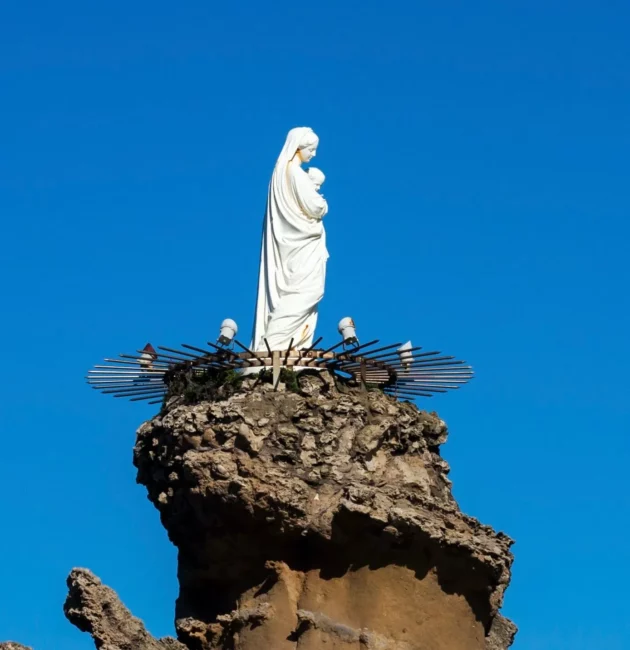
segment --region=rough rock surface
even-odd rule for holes
[[[517,628],[515,624],[500,614],[498,614],[494,619],[489,633],[487,639],[486,650],[503,650],[511,646],[517,632]]]
[[[73,569],[68,579],[69,593],[64,608],[67,618],[82,631],[91,633],[97,650],[409,650],[506,650],[513,642],[517,627],[498,612],[510,577],[512,540],[462,513],[452,497],[447,465],[438,449],[448,438],[445,423],[438,417],[380,393],[336,384],[331,374],[301,375],[294,393],[281,384],[278,391],[250,376],[238,389],[228,385],[214,392],[212,400],[189,405],[171,405],[139,428],[134,454],[139,482],[145,485],[178,551],[180,592],[175,611],[179,639],[154,639],[111,590],[87,569]],[[4,642],[0,650],[31,650],[15,642]]]
[[[67,581],[69,593],[64,606],[64,611],[68,620],[84,632],[90,632],[97,648],[104,650],[187,650],[185,646],[173,638],[156,639],[149,634],[140,620],[132,616],[128,609],[122,604],[114,591],[101,583],[99,579],[86,569],[74,569],[70,574]]]
[[[139,429],[134,456],[139,482],[145,485],[179,554],[180,595],[176,607],[178,638],[191,650],[254,649],[375,648],[405,650],[473,650],[507,648],[513,639],[514,626],[497,615],[510,575],[512,540],[460,512],[452,496],[447,463],[440,457],[439,446],[447,439],[447,428],[440,418],[377,392],[338,386],[326,372],[300,377],[300,394],[248,379],[236,393],[190,406],[170,406]]]

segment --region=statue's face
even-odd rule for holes
[[[307,163],[315,157],[317,148],[317,143],[314,143],[298,150],[298,154],[302,162]]]

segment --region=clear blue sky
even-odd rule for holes
[[[322,137],[317,163],[327,174],[327,225],[331,257],[319,331],[333,341],[339,317],[353,315],[361,337],[406,340],[461,356],[476,366],[477,379],[461,392],[422,402],[448,421],[452,436],[442,452],[451,464],[456,496],[464,510],[516,538],[514,571],[504,610],[521,627],[515,650],[620,650],[630,648],[627,585],[630,580],[629,515],[629,301],[630,9],[628,3],[540,0],[461,2],[392,1],[248,2],[55,2],[5,0],[0,10],[0,171],[2,350],[0,429],[3,456],[0,549],[0,639],[14,638],[42,650],[89,650],[91,641],[64,621],[65,576],[73,566],[87,566],[112,586],[155,635],[172,634],[177,558],[131,465],[135,429],[152,409],[103,397],[82,383],[87,369],[101,359],[145,344],[201,343],[215,337],[221,318],[234,317],[248,338],[254,305],[259,241],[267,182],[288,128],[311,125]]]

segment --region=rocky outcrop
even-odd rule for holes
[[[70,574],[67,581],[69,593],[64,606],[64,611],[69,621],[82,631],[92,635],[97,649],[108,650],[187,650],[185,646],[172,638],[156,639],[149,634],[140,620],[132,616],[128,609],[122,604],[114,591],[101,583],[97,577],[86,569],[74,569]]]
[[[191,406],[171,406],[140,428],[134,456],[139,482],[145,485],[179,554],[180,594],[176,609],[178,637],[192,650],[273,648],[277,650],[329,647],[464,650],[505,647],[511,643],[511,624],[499,625],[497,614],[510,578],[512,540],[460,512],[451,492],[447,463],[440,457],[439,446],[447,440],[447,428],[440,418],[377,392],[336,385],[331,374],[301,375],[295,392],[247,379],[239,391]]]
[[[515,624],[501,615],[499,613],[494,619],[489,633],[487,639],[486,646],[486,650],[503,650],[511,646],[517,632],[517,628]]]
[[[195,403],[183,405],[172,400],[158,415],[140,427],[133,456],[138,475],[178,551],[179,597],[175,607],[178,638],[155,639],[120,601],[114,592],[86,569],[73,569],[68,579],[69,594],[64,608],[67,618],[81,630],[91,634],[97,649],[104,650],[370,650],[506,650],[512,643],[517,627],[498,613],[510,578],[512,540],[462,513],[452,495],[448,466],[439,453],[447,437],[447,426],[438,416],[377,392],[339,383],[325,371],[292,378],[292,386],[273,386],[253,377],[185,396]],[[14,642],[0,643],[0,650],[31,650]]]

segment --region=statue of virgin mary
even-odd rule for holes
[[[318,305],[324,294],[326,262],[328,258],[325,233],[322,220],[328,209],[327,203],[301,165],[307,163],[315,156],[319,138],[309,127],[298,127],[290,131],[275,166],[269,187],[263,231],[257,301],[252,346],[257,352],[266,350],[265,339],[272,350],[287,350],[292,340],[292,347],[309,347],[312,343],[317,319]]]

